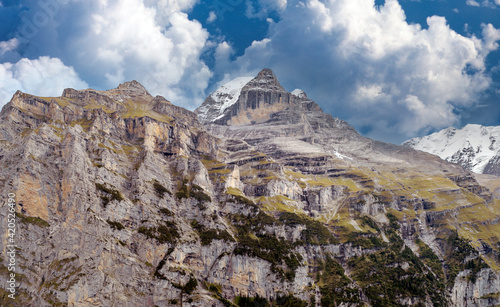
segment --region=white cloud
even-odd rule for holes
[[[30,60],[25,58],[16,63],[6,63],[0,64],[0,106],[10,101],[14,93],[18,90],[28,93],[41,96],[60,96],[65,88],[70,87],[80,89],[89,87],[84,81],[80,80],[79,76],[72,67],[65,66],[63,62],[57,58],[43,57],[34,60]]]
[[[105,82],[101,86],[111,88],[124,81],[135,79],[142,83],[153,94],[160,94],[178,104],[191,108],[201,101],[201,95],[205,89],[211,74],[208,68],[199,58],[208,38],[208,34],[198,21],[189,20],[187,14],[181,11],[191,7],[196,1],[159,1],[153,7],[153,1],[131,0],[110,0],[103,4],[93,7],[88,17],[88,24],[92,25],[88,30],[87,34],[73,39],[72,48],[80,52],[76,52],[76,63],[90,63],[94,74],[107,76]]]
[[[209,13],[209,17],[207,19],[207,23],[211,23],[215,21],[217,19],[217,15],[214,11],[210,11]]]
[[[162,27],[168,27],[170,24],[170,19],[175,13],[180,12],[186,12],[192,9],[198,0],[142,0],[138,2],[144,2],[144,5],[155,10],[155,20],[156,24]]]
[[[498,49],[499,45],[499,44],[496,42],[500,40],[500,29],[498,29],[494,28],[492,24],[486,24],[488,25],[482,24],[483,29],[482,33],[483,39],[482,49],[484,54],[483,56],[485,56],[490,52]]]
[[[19,41],[15,38],[14,38],[7,41],[0,41],[0,58],[5,54],[8,52],[13,52],[19,45]]]
[[[110,0],[92,1],[70,0],[63,2],[59,1],[58,13],[28,41],[26,50],[32,50],[36,53],[55,55],[74,67],[91,86],[103,89],[115,88],[121,82],[135,79],[140,82],[153,94],[159,94],[178,104],[192,109],[204,99],[206,85],[212,75],[209,69],[200,58],[208,41],[209,34],[198,21],[189,19],[187,14],[198,0]],[[37,12],[37,1],[32,1],[33,12]],[[26,15],[26,20],[32,20],[34,16]]]
[[[499,31],[491,25],[483,25],[482,38],[462,36],[451,29],[444,18],[435,16],[427,18],[427,29],[407,22],[404,12],[397,0],[387,0],[383,6],[376,7],[373,0],[308,0],[302,5],[288,6],[281,13],[281,21],[271,25],[269,37],[260,42],[255,42],[246,50],[244,55],[235,60],[233,76],[244,75],[258,68],[269,67],[274,69],[283,84],[306,89],[308,96],[320,102],[324,109],[367,131],[372,130],[369,135],[376,138],[398,142],[425,130],[445,127],[456,123],[458,119],[454,108],[474,105],[481,93],[490,86],[491,80],[485,69],[485,59],[490,52],[498,48]]]
[[[234,54],[234,50],[227,42],[223,42],[218,44],[215,50],[214,57],[217,65],[216,70],[223,72],[229,70],[230,60],[231,56]]]
[[[466,3],[466,4],[470,6],[481,7],[481,6],[483,7],[496,8],[495,4],[498,5],[500,5],[500,0],[493,0],[495,1],[487,0],[483,0],[480,4],[478,1],[472,0],[467,0]]]
[[[479,7],[480,5],[477,1],[473,0],[467,0],[466,3],[466,4],[470,6],[474,6]]]

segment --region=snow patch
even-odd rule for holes
[[[500,127],[485,127],[480,125],[470,124],[461,129],[449,128],[440,131],[423,137],[410,139],[402,144],[404,145],[419,150],[434,154],[445,160],[453,162],[452,156],[465,155],[470,158],[471,164],[471,171],[478,173],[482,173],[485,167],[491,159],[499,153],[500,149]]]
[[[300,98],[307,98],[307,97],[304,91],[300,89],[296,89],[292,91],[291,94]]]
[[[219,114],[221,114],[228,108],[236,103],[241,93],[242,88],[249,82],[254,78],[252,77],[238,77],[229,82],[222,85],[213,93],[209,96],[218,104],[215,105],[219,107]]]
[[[352,158],[341,154],[337,151],[334,150],[333,153],[336,157],[342,160],[348,159],[349,160],[353,160]]]

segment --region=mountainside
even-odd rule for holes
[[[456,163],[471,171],[480,174],[485,174],[500,175],[500,127],[486,127],[478,125],[469,124],[461,129],[448,128],[424,137],[414,138],[404,142],[404,146],[431,153],[436,155],[447,161]]]
[[[176,106],[160,96],[153,97],[135,80],[108,91],[66,89],[61,97],[39,97],[17,92],[0,114],[0,186],[3,203],[0,224],[8,225],[8,198],[16,194],[16,300],[9,299],[8,290],[0,289],[0,306],[343,306],[494,306],[500,304],[500,202],[465,169],[424,152],[364,138],[345,122],[326,113],[302,91],[286,92],[272,72],[266,68],[254,78],[239,78],[210,95],[195,113]],[[8,228],[2,226],[0,282],[5,285],[10,277]]]

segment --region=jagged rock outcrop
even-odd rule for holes
[[[0,114],[0,186],[3,203],[0,223],[7,225],[9,192],[16,195],[16,301],[12,301],[5,290],[0,290],[0,305],[10,306],[231,306],[252,303],[297,306],[421,305],[426,306],[491,306],[498,304],[499,256],[498,232],[500,203],[466,171],[432,155],[364,138],[343,121],[325,113],[301,91],[286,92],[270,70],[263,70],[258,76],[229,91],[219,91],[204,103],[202,121],[192,112],[174,105],[161,96],[153,97],[135,80],[108,91],[66,89],[61,97],[44,98],[18,92]],[[3,285],[9,279],[8,232],[2,227],[0,280]]]

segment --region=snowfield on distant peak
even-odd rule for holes
[[[451,128],[447,128],[438,132],[422,137],[410,139],[402,144],[409,147],[436,155],[445,160],[461,164],[464,167],[476,173],[483,173],[486,167],[494,157],[498,156],[500,151],[500,127],[493,126],[487,127],[473,124],[469,124],[461,129]]]

